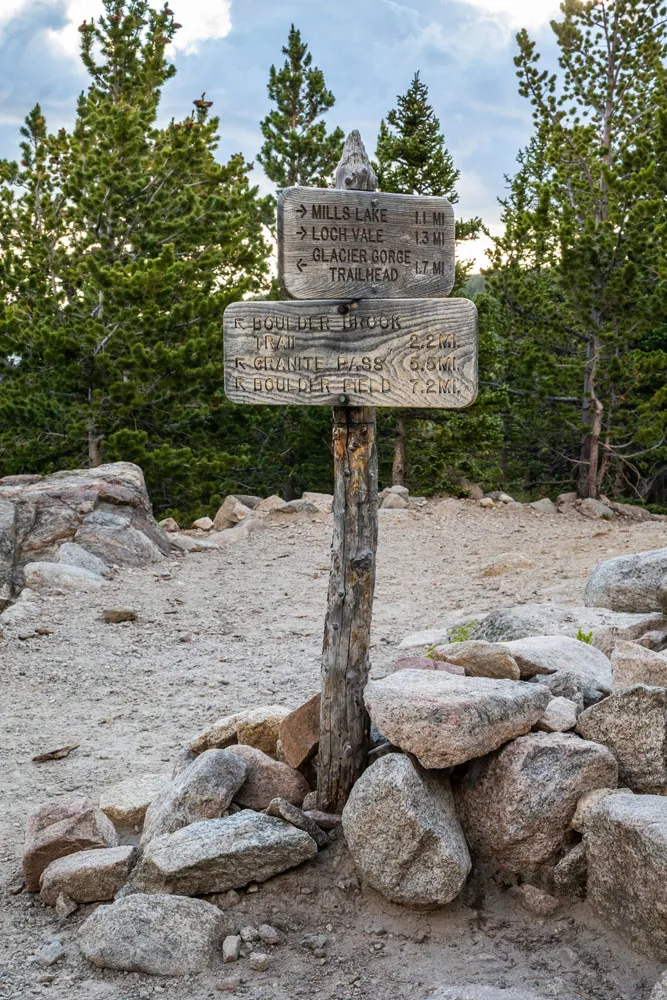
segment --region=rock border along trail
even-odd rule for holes
[[[270,952],[269,961],[240,961],[217,972],[174,979],[96,970],[83,959],[74,943],[77,928],[94,907],[84,905],[67,919],[24,892],[16,894],[27,811],[46,798],[80,793],[97,800],[100,790],[132,775],[168,773],[193,736],[213,720],[239,709],[275,703],[294,709],[317,691],[328,574],[331,515],[310,513],[279,515],[226,549],[179,555],[143,569],[124,569],[98,589],[37,598],[36,607],[5,625],[1,647],[3,712],[0,764],[0,999],[49,996],[58,1000],[134,1000],[157,997],[191,1000],[219,996],[221,987],[238,997],[323,1000],[424,998],[457,982],[491,984],[564,1000],[646,1000],[662,969],[649,959],[630,951],[595,919],[586,904],[566,905],[549,918],[538,918],[501,890],[483,890],[475,878],[457,902],[439,911],[419,912],[394,905],[359,883],[339,832],[333,846],[308,864],[221,903],[228,922],[237,926],[271,924],[282,933],[281,945],[256,949]],[[665,522],[589,521],[573,510],[556,516],[518,505],[483,509],[474,501],[446,500],[381,512],[372,655],[374,679],[383,676],[398,656],[398,643],[409,633],[456,621],[462,624],[492,609],[524,603],[582,604],[587,575],[600,559],[665,546]],[[105,624],[102,610],[123,605],[138,613],[138,620]],[[79,743],[64,759],[32,763],[34,755]]]

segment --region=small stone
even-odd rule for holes
[[[217,982],[217,989],[222,992],[233,992],[240,988],[242,984],[242,980],[240,975],[234,975],[226,978]]]
[[[300,942],[301,946],[307,950],[313,951],[324,950],[328,944],[328,937],[324,934],[310,934],[303,937]]]
[[[317,796],[317,791],[310,791],[305,797],[302,804],[301,808],[305,811],[309,811],[316,810],[318,801]]]
[[[578,494],[574,491],[559,494],[556,501],[558,505],[567,504],[571,504],[575,503],[578,498]]]
[[[585,842],[581,842],[566,854],[554,868],[553,876],[555,891],[559,896],[570,895],[584,896],[587,871],[587,858]]]
[[[228,748],[225,753],[236,756],[245,763],[247,771],[245,780],[234,796],[234,801],[245,808],[259,810],[267,809],[273,799],[278,798],[286,799],[289,803],[300,806],[309,789],[308,784],[301,773],[287,764],[274,760],[261,751],[249,746],[236,745]]]
[[[147,774],[129,778],[105,789],[100,793],[99,807],[118,829],[134,829],[142,824],[148,807],[152,801],[164,792],[169,783],[169,775],[164,774]]]
[[[306,816],[313,820],[322,830],[332,830],[339,826],[342,820],[341,814],[326,813],[316,809],[314,810],[304,810]]]
[[[304,492],[301,498],[305,501],[313,503],[319,509],[326,513],[330,513],[332,511],[334,498],[332,494],[328,494],[313,492]]]
[[[158,835],[168,834],[199,820],[221,817],[246,779],[248,770],[243,760],[229,750],[210,749],[204,752],[174,778],[164,791],[153,799],[146,813],[142,838],[142,846]]]
[[[224,530],[232,527],[253,514],[252,510],[241,503],[233,496],[228,496],[223,503],[215,515],[214,526],[217,531]],[[260,504],[256,509],[260,512],[262,504]]]
[[[269,804],[266,810],[267,815],[280,817],[298,828],[304,830],[312,837],[321,849],[329,845],[329,838],[312,818],[299,808],[281,798],[275,798]]]
[[[241,928],[240,933],[241,940],[245,943],[252,943],[259,940],[259,932],[255,927],[248,925]]]
[[[535,729],[548,732],[566,732],[574,729],[577,722],[577,705],[566,698],[558,697],[551,700],[548,704],[544,714],[535,725]]]
[[[79,945],[85,957],[95,966],[129,972],[140,972],[161,976],[175,976],[196,974],[221,965],[223,939],[229,933],[225,917],[217,908],[202,900],[173,895],[136,893],[96,909],[79,930]]]
[[[193,522],[192,527],[196,529],[208,532],[212,530],[214,526],[214,523],[212,519],[206,516],[198,519]]]
[[[241,900],[240,894],[236,890],[232,889],[227,891],[224,895],[224,904],[229,907],[233,907],[239,904]]]
[[[530,507],[543,513],[550,514],[556,514],[558,510],[557,506],[549,498],[543,498],[529,504]]]
[[[230,935],[224,938],[222,949],[224,964],[229,964],[237,961],[240,955],[241,945],[241,937],[236,935]]]
[[[23,862],[27,890],[35,893],[39,888],[39,880],[44,870],[56,859],[84,850],[107,847],[115,847],[119,844],[116,831],[106,816],[86,796],[72,795],[48,800],[37,807],[30,815],[27,823]]]
[[[544,918],[550,916],[558,909],[560,902],[557,898],[532,885],[525,884],[515,888],[512,893],[523,908],[537,916]]]
[[[272,495],[264,499],[255,507],[256,512],[261,514],[274,512],[285,507],[286,503],[283,499],[276,495]]]
[[[421,670],[442,671],[464,677],[466,672],[463,666],[459,666],[453,663],[436,658],[434,654],[441,647],[437,647],[430,656],[403,656],[398,659],[394,665],[395,670]]]
[[[180,531],[180,527],[177,521],[173,517],[169,517],[164,519],[159,522],[160,527],[165,531],[169,533],[175,533]]]
[[[264,944],[272,946],[278,945],[281,941],[282,937],[278,929],[271,925],[267,924],[263,924],[259,926],[258,931],[259,937]]]
[[[478,505],[482,508],[487,509],[491,509],[495,507],[494,501],[489,497],[483,497],[478,501]]]
[[[268,954],[260,952],[251,952],[248,958],[249,965],[252,970],[262,972],[268,969],[270,962],[270,957]]]
[[[127,622],[132,622],[138,620],[138,613],[130,608],[119,608],[111,608],[103,610],[103,619],[105,623],[112,624],[117,624]]]
[[[388,493],[382,501],[381,508],[383,510],[405,510],[409,508],[409,502],[403,497],[393,493]]]
[[[667,651],[667,631],[659,630],[653,630],[647,632],[638,639],[639,644],[656,652],[660,652]]]
[[[203,730],[192,739],[190,746],[194,753],[198,754],[208,749],[216,748],[223,749],[238,743],[254,747],[273,757],[276,753],[278,737],[282,722],[291,714],[288,709],[279,705],[266,705],[232,714],[219,719]]]
[[[55,905],[55,909],[58,916],[65,919],[78,910],[78,904],[67,895],[61,892],[58,896]]]
[[[58,898],[64,893],[77,903],[87,903],[111,900],[127,880],[136,857],[136,849],[131,846],[114,847],[81,851],[54,860],[42,873],[40,881],[40,898],[44,904],[54,906]]]
[[[66,956],[66,952],[61,940],[59,938],[55,938],[36,953],[34,960],[39,965],[48,967],[53,965]]]
[[[518,570],[534,568],[535,564],[526,554],[519,552],[507,552],[499,555],[487,565],[482,572],[482,577],[494,577]]]
[[[487,642],[483,640],[468,640],[459,643],[455,642],[437,646],[431,651],[430,655],[433,659],[446,661],[464,668],[466,675],[471,676],[519,680],[521,676],[520,670],[514,658],[503,644]]]
[[[314,756],[317,750],[319,742],[320,718],[320,693],[311,698],[305,703],[285,717],[280,726],[279,736],[285,762],[295,768],[299,768]]]
[[[576,507],[580,514],[588,518],[594,519],[613,520],[616,516],[612,509],[601,501],[592,498],[588,498],[577,502]]]

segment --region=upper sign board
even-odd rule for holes
[[[289,298],[302,300],[334,299],[445,298],[453,288],[455,264],[455,219],[453,207],[446,198],[348,190],[292,187],[281,192],[278,203],[278,275],[283,293]]]
[[[473,404],[477,391],[477,312],[474,303],[464,298],[437,300],[386,300],[353,302],[311,301],[302,302],[246,301],[231,304],[224,312],[225,393],[233,402],[260,405],[338,405],[456,409]]]

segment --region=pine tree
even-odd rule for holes
[[[193,113],[160,129],[156,124],[161,87],[175,72],[164,53],[179,26],[167,6],[156,12],[143,0],[104,0],[105,16],[80,26],[82,59],[92,82],[79,99],[74,130],[49,134],[39,105],[25,119],[22,163],[0,162],[0,462],[5,472],[41,471],[126,458],[141,463],[157,508],[193,511],[210,506],[251,461],[243,431],[244,417],[238,417],[223,397],[222,313],[229,302],[267,287],[269,248],[263,237],[266,208],[248,181],[249,164],[236,154],[225,165],[215,162],[218,124],[204,95],[194,101]]]
[[[260,127],[265,141],[256,159],[261,163],[268,178],[282,188],[295,185],[321,187],[330,186],[331,178],[342,152],[344,133],[339,127],[328,133],[323,115],[333,107],[335,99],[331,91],[327,89],[322,71],[312,65],[312,56],[299,31],[291,24],[287,46],[281,50],[287,58],[281,70],[271,65],[268,87],[269,98],[276,105],[262,121]]]
[[[581,357],[580,422],[583,428],[578,485],[580,495],[596,497],[603,485],[621,488],[636,479],[638,470],[634,462],[660,446],[660,421],[651,421],[637,439],[638,426],[628,403],[635,394],[642,369],[660,363],[662,347],[648,349],[653,360],[646,361],[646,346],[656,343],[656,326],[664,328],[664,251],[661,245],[665,221],[664,174],[665,61],[667,57],[666,7],[651,0],[611,0],[605,3],[564,0],[562,21],[552,24],[560,51],[560,73],[549,73],[538,68],[539,54],[525,30],[518,35],[519,53],[516,59],[521,93],[533,104],[536,129],[544,135],[548,175],[540,185],[542,239],[554,240],[553,271],[566,320],[561,326],[569,355]]]
[[[380,123],[374,166],[380,191],[446,197],[453,205],[459,201],[456,186],[460,175],[446,146],[440,123],[429,100],[428,89],[416,72],[406,94],[397,96],[397,104]],[[415,418],[414,412],[397,411],[395,418],[394,439],[394,455],[391,478],[393,483],[403,485],[406,479],[408,439],[412,438],[414,451],[418,451],[421,436],[412,434],[409,426]],[[474,218],[469,220],[456,220],[456,242],[477,238],[482,228],[481,219]],[[457,262],[454,294],[462,294],[472,265]],[[430,414],[427,428],[428,434],[432,436],[433,422],[439,419]]]

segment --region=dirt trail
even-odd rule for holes
[[[26,810],[46,797],[76,791],[96,797],[101,787],[136,773],[167,770],[190,736],[216,717],[237,709],[271,701],[294,707],[317,690],[332,518],[300,516],[253,534],[244,546],[168,560],[153,570],[124,570],[100,592],[44,598],[35,617],[7,627],[0,646],[2,719],[0,751],[0,998],[50,997],[59,1000],[130,1000],[159,997],[189,1000],[219,996],[218,983],[234,973],[247,978],[232,996],[258,998],[423,1000],[432,988],[464,982],[526,987],[561,1000],[646,1000],[660,970],[600,927],[583,904],[543,922],[521,910],[503,892],[484,893],[473,884],[453,907],[437,913],[417,914],[387,903],[370,890],[359,890],[342,843],[323,853],[313,866],[283,875],[243,898],[229,914],[239,925],[269,921],[285,931],[285,943],[275,950],[269,972],[252,973],[243,961],[218,974],[180,981],[96,971],[81,959],[74,944],[75,931],[89,907],[63,921],[32,897],[7,891],[19,867]],[[396,645],[408,633],[439,624],[456,610],[472,617],[498,606],[529,602],[582,603],[586,576],[600,558],[667,545],[666,524],[588,521],[577,513],[554,516],[515,506],[482,511],[473,501],[448,501],[408,511],[382,512],[372,650],[374,674],[382,673],[396,657]],[[489,578],[482,576],[483,566],[505,551],[526,554],[535,566]],[[68,957],[48,969],[29,961],[56,934],[65,943]],[[106,626],[101,610],[122,603],[141,613],[138,622]],[[32,755],[74,742],[81,745],[67,760],[32,764]],[[299,944],[305,933],[326,933],[328,958],[318,959]],[[39,626],[53,631],[51,635],[19,638]]]

